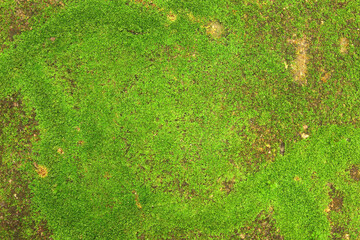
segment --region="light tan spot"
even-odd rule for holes
[[[306,85],[307,83],[306,75],[307,73],[307,67],[308,57],[306,52],[308,48],[308,42],[305,35],[302,39],[297,39],[295,40],[289,39],[288,42],[296,45],[296,59],[292,62],[291,66],[294,79],[295,82],[302,85]]]
[[[206,28],[206,32],[207,34],[213,36],[211,37],[218,39],[216,38],[220,38],[225,35],[225,30],[223,24],[222,25],[219,21],[215,21],[210,23],[204,28]]]
[[[177,16],[170,11],[170,12],[167,16],[168,20],[172,21],[172,22],[176,20]]]
[[[64,151],[60,148],[56,151],[60,154],[64,154]]]
[[[302,179],[298,176],[295,176],[294,179],[296,181],[300,181]]]
[[[341,38],[340,39],[340,53],[344,54],[347,53],[347,48],[349,44],[349,42],[347,38],[343,37]]]
[[[324,212],[328,213],[329,211],[330,213],[330,209],[327,205],[326,209],[324,209]]]
[[[136,205],[140,211],[142,208],[142,206],[140,202],[139,197],[136,191],[134,190],[131,192],[134,194],[135,198]]]
[[[303,139],[305,139],[309,137],[309,135],[305,133],[302,133],[300,134]]]

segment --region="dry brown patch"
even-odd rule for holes
[[[159,11],[163,11],[165,9],[160,8],[155,4],[151,1],[141,0],[134,0],[134,3],[139,4],[141,4],[148,9],[150,8],[155,9]]]
[[[321,75],[321,76],[320,80],[324,83],[325,83],[329,80],[331,76],[331,72],[327,71],[322,68],[320,69]]]
[[[306,38],[306,36],[302,37],[304,38],[292,40],[294,39],[288,39],[288,42],[296,45],[296,58],[291,65],[292,70],[294,77],[294,81],[299,84],[304,85],[308,84],[307,83],[306,75],[307,73],[307,67],[308,57],[306,52],[308,48],[309,44]]]
[[[281,234],[280,230],[276,226],[276,221],[273,216],[274,214],[274,210],[273,206],[271,206],[266,210],[264,210],[259,213],[254,221],[249,226],[243,227],[237,230],[235,230],[235,234],[233,235],[231,239],[262,239],[283,240],[284,238]]]
[[[235,182],[235,177],[234,177],[230,180],[226,181],[226,180],[222,182],[222,185],[225,187],[221,187],[220,190],[221,191],[226,191],[227,195],[228,193],[229,195],[232,190],[234,186]],[[220,177],[218,180],[221,179]]]
[[[350,171],[350,175],[352,179],[358,182],[359,180],[360,182],[360,171],[358,167],[354,165],[353,165],[351,169],[348,171]]]
[[[48,170],[45,166],[41,165],[39,165],[35,162],[33,163],[35,168],[36,168],[36,171],[41,178],[45,178],[48,174]]]
[[[327,214],[328,221],[330,222],[332,239],[339,239],[335,237],[338,235],[344,236],[343,240],[344,238],[345,240],[348,233],[346,229],[346,228],[341,225],[344,223],[342,223],[337,220],[332,219],[331,216],[330,212],[334,211],[338,213],[339,215],[343,215],[344,214],[343,209],[343,205],[344,197],[342,192],[336,189],[336,188],[333,183],[328,182],[327,185],[329,187],[329,191],[328,194],[331,200],[326,209],[324,210]]]
[[[188,13],[186,14],[191,22],[196,23],[200,23],[206,20],[203,18],[195,17],[191,11],[190,13]]]

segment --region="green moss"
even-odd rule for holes
[[[333,228],[325,211],[332,200],[328,194],[330,183],[343,193],[342,214],[333,218],[348,217],[342,233],[355,236],[358,231],[357,202],[358,185],[348,170],[359,166],[358,117],[355,110],[360,106],[357,96],[358,82],[357,32],[353,28],[359,19],[353,19],[350,26],[343,18],[352,18],[347,12],[359,9],[351,4],[335,7],[338,20],[323,19],[326,14],[334,12],[331,2],[315,3],[289,1],[282,3],[241,4],[226,2],[204,3],[175,1],[169,4],[161,1],[143,6],[130,1],[112,1],[88,0],[70,5],[36,28],[17,37],[12,48],[6,49],[0,56],[0,91],[3,97],[20,91],[25,101],[24,108],[35,110],[41,141],[31,141],[31,160],[17,159],[23,171],[29,174],[31,194],[31,210],[42,214],[36,219],[45,219],[57,239],[135,239],[140,236],[151,239],[200,235],[205,238],[215,235],[227,238],[239,230],[250,238],[251,234],[245,227],[254,224],[263,211],[274,219],[274,225],[286,239],[329,239]],[[2,146],[21,141],[13,133],[19,123],[5,114],[1,118],[9,122],[9,126],[2,128]],[[215,38],[207,28],[216,20],[226,28],[226,34]],[[346,55],[334,47],[343,35],[350,41]],[[306,73],[306,80],[301,84],[294,80],[294,65]],[[49,175],[43,179],[36,175],[33,162],[46,167]],[[11,164],[12,149],[4,150],[2,162]],[[281,141],[286,143],[285,156],[278,155],[278,147]],[[173,23],[165,15],[171,10],[179,15]]]

